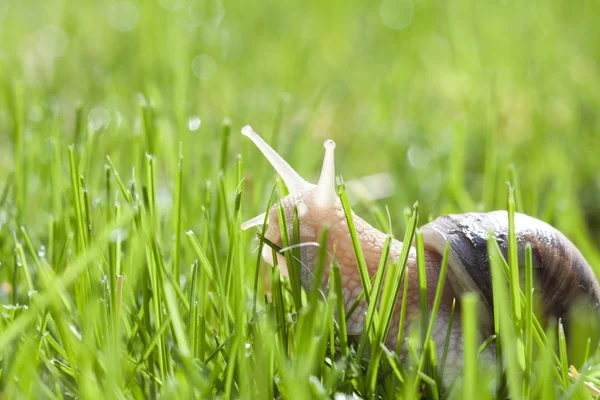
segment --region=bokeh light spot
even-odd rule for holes
[[[53,25],[48,25],[40,30],[36,47],[38,53],[44,58],[48,60],[52,60],[61,56],[65,53],[68,45],[68,38],[64,31],[58,27]]]
[[[205,54],[201,54],[192,59],[192,70],[194,74],[198,79],[203,80],[207,80],[211,79],[218,69],[216,61],[211,57]]]
[[[412,0],[383,0],[379,9],[379,13],[383,23],[388,27],[397,30],[401,30],[407,28],[412,22],[414,14],[414,6]]]
[[[197,116],[190,116],[188,120],[188,127],[190,131],[194,131],[198,130],[201,124],[201,119]]]
[[[89,112],[88,117],[88,122],[93,131],[98,131],[109,126],[111,121],[111,117],[110,113],[106,108],[100,107],[95,107]]]
[[[111,27],[116,30],[122,32],[127,32],[134,29],[138,20],[138,10],[132,3],[125,1],[111,3],[108,10],[108,20]]]
[[[161,7],[170,11],[174,11],[178,10],[182,8],[186,5],[186,0],[158,0],[158,2]]]

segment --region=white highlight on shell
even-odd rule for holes
[[[309,210],[307,205],[305,203],[301,202],[297,205],[297,207],[298,217],[300,218],[306,215],[307,215]]]

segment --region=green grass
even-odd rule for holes
[[[164,397],[325,398],[341,393],[387,397],[458,397],[486,389],[488,397],[535,398],[591,398],[600,384],[598,342],[588,339],[583,328],[568,342],[560,325],[545,329],[533,313],[530,266],[516,274],[516,251],[505,261],[490,242],[495,298],[495,337],[489,340],[502,355],[495,364],[478,359],[476,298],[456,303],[454,323],[463,323],[466,366],[463,381],[445,386],[435,366],[444,369],[445,357],[437,360],[435,350],[449,345],[431,341],[432,318],[439,303],[421,305],[426,312],[416,328],[400,332],[408,354],[378,346],[390,328],[392,307],[405,293],[406,251],[395,266],[381,262],[380,273],[370,278],[360,262],[364,295],[369,301],[368,327],[359,338],[347,338],[344,320],[333,317],[354,312],[342,309],[340,268],[333,262],[329,293],[300,290],[292,256],[291,281],[257,259],[264,244],[257,240],[256,231],[241,231],[240,222],[266,210],[285,189],[255,149],[237,133],[248,122],[305,177],[314,182],[321,168],[323,139],[337,141],[336,168],[346,182],[376,173],[388,172],[396,188],[389,198],[353,204],[353,210],[383,231],[420,243],[417,227],[445,213],[503,209],[524,212],[552,223],[576,243],[596,271],[600,273],[600,187],[598,183],[600,130],[596,111],[600,106],[598,2],[499,2],[359,1],[241,2],[168,0],[152,1],[4,1],[0,3],[0,389],[4,398],[145,398]],[[347,210],[350,203],[343,185],[339,186]],[[321,256],[317,271],[327,268]]]

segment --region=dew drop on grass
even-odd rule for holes
[[[134,29],[138,20],[138,11],[135,5],[127,1],[122,1],[110,4],[108,10],[108,20],[111,27],[120,32],[128,32]]]
[[[194,76],[201,80],[208,80],[212,78],[217,71],[218,67],[216,62],[213,58],[208,55],[204,54],[200,54],[192,59],[192,69]]]
[[[0,228],[8,222],[8,213],[4,211],[0,211]]]
[[[118,228],[114,230],[113,230],[110,235],[110,241],[114,243],[117,243],[122,242],[127,239],[128,234],[127,229]]]
[[[46,250],[44,246],[42,245],[38,251],[38,255],[40,258],[44,258],[46,254]]]
[[[88,122],[91,128],[96,132],[104,128],[108,128],[110,124],[111,120],[111,116],[109,111],[105,108],[101,107],[94,107],[88,114]]]
[[[414,14],[414,6],[412,0],[383,0],[380,6],[379,11],[383,24],[390,28],[397,30],[401,30],[407,28],[412,22]]]
[[[188,127],[190,131],[194,131],[198,130],[201,124],[201,119],[197,116],[190,116],[188,120]]]
[[[82,339],[82,335],[79,331],[74,325],[70,324],[69,323],[69,328],[74,335],[81,341]]]
[[[156,194],[156,205],[158,210],[160,214],[165,214],[169,212],[172,206],[173,202],[173,197],[171,193],[167,187],[158,187]]]
[[[2,307],[7,310],[27,310],[28,308],[28,306],[26,305],[22,305],[18,303],[16,304],[3,304]]]

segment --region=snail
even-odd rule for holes
[[[493,333],[493,312],[492,283],[487,244],[491,231],[506,259],[508,249],[508,214],[505,210],[485,213],[468,213],[442,216],[421,227],[424,244],[429,304],[431,308],[446,241],[450,243],[446,282],[432,337],[437,344],[444,343],[454,300],[460,301],[461,295],[467,292],[477,292],[485,310],[480,324],[481,336]],[[336,144],[331,140],[324,141],[325,155],[320,177],[316,185],[306,181],[249,126],[242,128],[242,134],[252,140],[283,180],[290,194],[280,200],[291,237],[294,206],[297,210],[300,232],[301,251],[301,285],[307,289],[311,288],[317,253],[315,246],[321,227],[328,226],[327,247],[328,254],[332,254],[335,245],[335,257],[341,269],[344,303],[347,311],[363,290],[346,217],[335,188],[334,150]],[[545,222],[523,214],[515,213],[515,229],[520,260],[524,260],[523,254],[526,245],[531,244],[534,270],[538,278],[535,290],[541,298],[542,312],[549,317],[567,319],[571,311],[582,304],[595,310],[596,315],[600,307],[600,287],[592,269],[576,246],[562,233]],[[377,270],[387,234],[379,231],[352,212],[354,223],[370,276]],[[416,250],[412,247],[407,261],[408,279],[407,314],[412,315],[420,313],[418,292]],[[450,333],[450,343],[447,363],[460,364],[462,336],[460,318],[454,318]],[[269,209],[265,237],[281,247],[282,242],[278,219],[278,206]],[[364,298],[347,322],[348,335],[359,335],[364,325],[366,306]],[[390,331],[385,344],[393,349],[396,345],[400,307],[396,307]],[[403,245],[400,241],[392,239],[389,258],[394,261],[399,258]],[[242,224],[242,229],[262,225],[265,218],[264,213]],[[273,265],[271,248],[264,246],[262,256],[264,260]],[[285,266],[285,257],[277,253],[278,265]],[[324,280],[329,276],[326,269]]]

